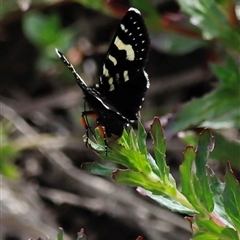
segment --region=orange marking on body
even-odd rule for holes
[[[86,115],[86,116],[91,118],[96,119],[99,117],[96,113],[89,113],[87,114]]]
[[[88,126],[85,118],[83,116],[80,118],[80,122],[82,126],[86,129],[88,128]]]
[[[82,116],[80,119],[80,122],[82,126],[86,129],[88,128],[88,124],[85,117],[86,116],[90,118],[97,119],[98,117],[99,116],[95,113],[86,113],[83,115]]]

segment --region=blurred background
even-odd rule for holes
[[[209,163],[221,179],[224,174],[226,161],[230,161],[238,178],[240,171],[239,129],[240,125],[239,95],[219,95],[213,99],[212,94],[218,90],[221,81],[219,77],[223,76],[225,87],[227,79],[234,79],[227,89],[239,88],[240,82],[238,75],[232,78],[228,73],[238,69],[239,59],[238,44],[228,31],[232,33],[240,26],[236,9],[240,6],[234,1],[223,1],[225,5],[217,6],[219,13],[206,9],[206,16],[213,14],[207,23],[191,17],[182,11],[184,1],[162,0],[142,1],[112,0],[80,0],[76,1],[58,0],[39,1],[35,0],[10,0],[1,2],[0,70],[1,74],[1,197],[2,204],[1,237],[4,240],[19,240],[49,236],[52,239],[56,239],[58,227],[63,227],[66,239],[75,239],[80,229],[84,228],[89,240],[120,240],[135,239],[141,235],[146,240],[169,240],[190,239],[191,230],[183,215],[173,213],[138,193],[132,188],[115,183],[112,178],[104,178],[88,174],[80,170],[82,162],[102,161],[92,152],[86,148],[82,139],[85,131],[78,122],[84,107],[83,95],[74,78],[55,53],[55,47],[63,52],[89,86],[96,83],[101,72],[103,63],[112,38],[122,18],[131,5],[140,10],[146,23],[151,41],[151,49],[146,68],[151,84],[141,111],[141,119],[148,132],[154,116],[160,116],[165,131],[167,143],[167,162],[175,179],[179,180],[179,167],[186,144],[195,144],[195,136],[205,127],[211,128],[216,140],[216,147]],[[209,67],[210,62],[214,64],[227,64],[228,71],[216,71],[216,67]],[[217,14],[224,16],[229,28],[225,32],[225,26]],[[152,149],[150,137],[147,142],[150,153]],[[219,32],[223,32],[228,37],[224,38]],[[226,60],[229,54],[232,60]]]

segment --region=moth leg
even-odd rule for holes
[[[99,121],[97,120],[98,129],[100,134],[103,138],[105,147],[105,154],[107,158],[107,151],[108,153],[107,148],[108,148],[107,145],[107,137],[106,133],[105,128],[104,126],[100,125]]]
[[[87,120],[87,117],[89,117],[93,119],[96,119],[98,129],[100,134],[103,138],[104,139],[105,151],[106,157],[107,155],[107,135],[105,129],[105,127],[101,125],[98,118],[100,117],[93,111],[85,111],[83,112],[82,113],[82,117],[81,115],[80,121],[83,127],[85,128],[86,132],[86,141],[85,145],[88,146],[89,132],[88,133],[89,125],[89,124]]]
[[[88,145],[89,133],[88,134],[89,124],[87,118],[88,117],[95,119],[99,118],[98,117],[98,115],[93,111],[86,111],[82,112],[82,114],[80,120],[81,125],[85,128],[86,132],[86,137],[87,135],[86,142],[86,146]]]

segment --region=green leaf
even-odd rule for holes
[[[230,165],[229,164],[226,170],[226,177],[225,175],[226,183],[225,188],[223,194],[224,205],[226,212],[231,219],[236,229],[240,232],[240,187],[239,183],[236,179],[230,167]]]
[[[192,100],[192,101],[184,105],[176,114],[174,119],[169,123],[168,128],[169,132],[172,134],[178,133],[180,131],[197,126],[207,127],[215,129],[223,128],[240,127],[240,114],[239,107],[240,101],[239,96],[234,90],[224,88],[220,88],[208,94],[201,98]]]
[[[213,213],[214,211],[215,216],[217,216],[218,220],[219,221],[226,225],[232,226],[231,221],[224,208],[223,197],[223,192],[225,187],[225,183],[223,183],[218,179],[213,171],[208,167],[207,166],[207,170],[209,182],[211,190],[213,193],[214,204],[214,208]]]
[[[223,240],[227,239],[232,240],[239,240],[239,238],[238,234],[234,229],[227,227],[220,233],[223,235],[223,239],[222,237]]]
[[[153,122],[151,126],[151,133],[153,140],[153,149],[156,160],[157,165],[159,170],[158,175],[160,178],[166,185],[171,184],[173,183],[174,185],[172,186],[175,186],[175,181],[173,179],[170,175],[169,167],[166,164],[166,155],[165,157],[166,149],[166,144],[164,136],[163,131],[160,120],[158,117],[155,117]],[[171,178],[171,182],[170,180]]]
[[[137,148],[136,135],[132,133],[130,133],[134,131],[131,128],[129,134],[125,129],[122,136],[117,142],[115,141],[109,141],[108,146],[108,153],[106,157],[105,150],[105,144],[103,140],[98,131],[97,129],[96,132],[96,139],[98,143],[94,143],[91,139],[88,139],[88,143],[91,148],[103,159],[107,161],[111,161],[122,165],[137,172],[141,172],[147,175],[151,174],[152,170],[147,160],[146,162],[146,157],[139,152]],[[85,137],[85,142],[86,140],[86,135]]]
[[[48,14],[43,14],[38,11],[32,10],[23,15],[23,19],[22,23],[23,31],[25,35],[34,45],[40,49],[40,56],[38,60],[38,66],[41,68],[47,67],[49,64],[49,59],[55,59],[56,57],[55,51],[53,51],[56,47],[61,49],[63,51],[67,49],[72,44],[72,40],[76,32],[75,30],[70,28],[62,29],[61,26],[61,22],[60,17],[56,13]]]
[[[223,136],[217,133],[218,132],[213,132],[213,133],[215,140],[215,146],[214,151],[210,154],[210,158],[213,159],[215,159],[224,163],[226,163],[226,161],[228,161],[232,164],[231,165],[238,169],[240,169],[240,164],[239,166],[240,158],[240,144],[236,142],[232,141],[230,141]],[[227,148],[227,152],[226,150]]]
[[[116,168],[103,165],[96,162],[92,163],[84,163],[81,165],[81,169],[85,171],[96,175],[105,176],[111,176],[113,172],[117,170]]]
[[[191,53],[193,51],[201,47],[206,47],[207,45],[206,41],[200,40],[195,38],[191,38],[186,36],[180,35],[178,33],[172,32],[164,32],[164,31],[151,36],[151,42],[154,46],[154,48],[161,52],[164,52],[169,54],[180,55]]]
[[[226,16],[224,11],[222,11],[223,7],[221,7],[222,3],[218,1],[212,0],[191,0],[193,1],[185,0],[178,0],[179,3],[183,11],[187,13],[190,17],[190,20],[192,24],[198,27],[202,30],[204,38],[207,39],[214,39],[214,38],[222,40],[225,45],[235,50],[235,51],[239,51],[239,44],[240,36],[238,27],[234,28],[230,25],[229,20]]]
[[[195,220],[196,229],[192,239],[197,240],[213,239],[220,240],[239,240],[237,233],[234,229],[230,228],[227,226],[221,226],[219,225],[211,219],[204,219],[196,217]]]
[[[205,166],[206,166],[209,154],[209,152],[213,150],[214,146],[214,139],[209,130],[204,130],[200,135],[200,136],[196,153],[196,176],[197,186],[200,188],[194,188],[197,189],[196,194],[202,205],[206,208],[208,212],[212,212],[214,206],[213,197],[212,193],[210,189],[208,178],[207,178]]]
[[[188,200],[196,209],[198,211],[202,211],[202,207],[199,201],[198,202],[198,197],[196,196],[195,189],[193,183],[195,176],[193,175],[192,168],[194,162],[196,157],[196,153],[193,147],[189,146],[187,146],[185,151],[183,154],[184,160],[181,166],[180,166],[181,186],[182,192],[184,195]]]
[[[44,15],[37,11],[31,11],[24,15],[23,22],[23,27],[25,34],[28,38],[30,40],[35,44],[41,47],[42,46],[43,47],[49,45],[53,42],[56,42],[56,39],[60,37],[56,33],[60,32],[60,20],[59,16],[55,14],[49,15]]]
[[[1,156],[0,173],[5,176],[9,178],[16,179],[19,177],[19,173],[17,168],[14,163],[13,160],[16,159],[19,154],[19,153],[16,148],[8,139],[3,139],[6,137],[1,134],[0,135],[1,139],[1,143],[0,148]],[[3,126],[2,127],[3,129]]]
[[[216,131],[212,131],[212,133],[215,139],[215,145],[214,149],[215,150],[210,153],[210,158],[219,161],[223,163],[226,163],[226,161],[229,161],[234,168],[238,169],[240,168],[239,164],[240,160],[240,146],[237,142],[231,141],[230,141]],[[179,137],[183,140],[185,144],[193,146],[197,146],[197,140],[198,135],[195,132],[191,131],[186,131],[179,134]],[[225,150],[227,149],[228,151]]]
[[[224,87],[232,89],[238,93],[240,93],[240,73],[238,65],[236,63],[230,55],[228,55],[226,61],[226,66],[221,66],[211,63],[210,62],[210,67],[213,72],[216,76],[222,82],[223,86]]]
[[[207,215],[207,212],[212,212],[213,208],[214,208],[213,195],[210,188],[205,168],[207,160],[209,153],[213,148],[213,138],[208,130],[204,130],[200,135],[198,146],[196,151],[194,151],[193,147],[188,146],[185,151],[183,155],[184,155],[184,161],[180,168],[181,179],[182,187],[182,192],[192,205],[203,215]],[[195,164],[195,172],[194,169],[194,162]]]
[[[153,176],[149,176],[147,177],[143,174],[139,172],[134,172],[131,170],[117,170],[117,171],[113,173],[113,177],[117,182],[126,184],[135,187],[141,187],[156,194],[163,194],[176,195],[176,189],[171,187],[165,186]]]
[[[64,235],[63,230],[64,229],[60,228],[59,229],[57,236],[57,240],[64,240],[63,237],[63,233]]]
[[[152,171],[158,176],[159,174],[159,170],[155,160],[153,158],[150,153],[148,153],[147,149],[146,140],[147,134],[141,122],[139,120],[138,122],[138,126],[137,139],[140,152],[145,156],[148,162],[151,167]]]
[[[192,207],[190,208],[187,207],[182,204],[181,203],[181,202],[174,199],[169,196],[162,194],[164,195],[157,195],[152,193],[152,192],[144,190],[145,189],[140,189],[139,191],[141,194],[149,196],[152,199],[158,203],[162,206],[163,206],[171,210],[172,211],[186,214],[191,215],[192,215],[196,214],[196,210],[195,212]]]
[[[138,127],[137,138],[139,149],[142,154],[146,156],[147,155],[147,151],[146,142],[147,134],[141,122],[139,120],[138,122]]]

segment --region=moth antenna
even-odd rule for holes
[[[62,61],[68,68],[71,71],[75,78],[78,84],[82,90],[86,90],[88,88],[85,82],[84,81],[76,71],[74,67],[73,66],[63,54],[56,48],[55,50],[58,56]]]
[[[93,137],[96,138],[95,133],[94,133],[92,128],[89,123],[88,118],[86,115],[86,119],[85,117],[89,130],[90,128],[90,131]],[[84,101],[84,111],[86,111],[87,107],[86,108],[87,103],[88,102]]]

